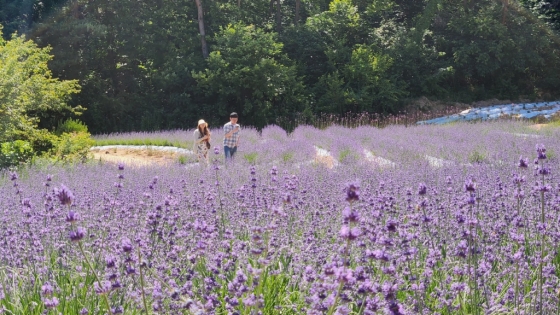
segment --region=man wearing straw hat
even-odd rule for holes
[[[197,128],[194,132],[194,150],[198,158],[199,163],[203,161],[208,165],[208,151],[211,146],[210,143],[210,132],[208,128],[208,124],[202,119],[199,119]]]
[[[236,152],[239,141],[239,136],[240,126],[241,125],[237,124],[238,119],[238,115],[235,111],[230,114],[230,121],[224,125],[224,151],[226,162],[232,159]]]

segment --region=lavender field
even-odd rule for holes
[[[210,165],[138,166],[97,162],[73,165],[40,165],[2,173],[0,184],[0,314],[469,314],[559,314],[560,214],[560,128],[533,129],[525,122],[502,121],[434,126],[404,126],[314,129],[300,126],[290,135],[277,127],[266,127],[261,133],[248,129],[243,130],[240,151],[233,164],[224,165],[221,147],[210,158]],[[213,144],[219,144],[220,132],[215,131]]]

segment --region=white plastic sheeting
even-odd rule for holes
[[[548,119],[555,113],[560,111],[560,101],[556,101],[552,102],[527,103],[519,104],[511,104],[497,105],[486,107],[469,109],[453,115],[440,117],[429,120],[416,122],[418,124],[443,124],[458,121],[485,120],[494,119],[504,116],[509,116],[528,119],[540,116]]]

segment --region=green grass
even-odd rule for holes
[[[254,164],[256,162],[258,155],[258,153],[254,152],[250,153],[248,153],[243,155],[244,159],[249,163]]]
[[[98,146],[119,145],[135,145],[140,146],[144,145],[149,146],[170,146],[189,149],[192,148],[192,141],[171,141],[164,139],[156,139],[144,138],[142,139],[103,139],[95,140],[94,146]]]
[[[287,152],[283,154],[282,155],[282,159],[284,163],[287,163],[292,161],[293,159],[294,153],[292,152]]]

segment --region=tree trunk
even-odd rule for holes
[[[202,5],[202,0],[195,0],[197,7],[198,13],[198,17],[199,31],[201,39],[201,45],[203,57],[206,59],[209,55],[207,45],[205,38],[205,33],[204,20],[203,15],[204,13]]]
[[[296,0],[295,9],[295,22],[296,26],[299,25],[300,13],[300,8],[301,0]]]
[[[502,24],[505,25],[507,24],[507,19],[506,21],[508,11],[509,1],[510,0],[502,0],[503,9],[502,10]]]
[[[276,0],[276,16],[277,32],[280,32],[281,30],[282,25],[281,24],[281,5],[280,0]]]
[[[238,3],[238,8],[240,8],[241,4],[241,0],[238,0],[237,5]]]

